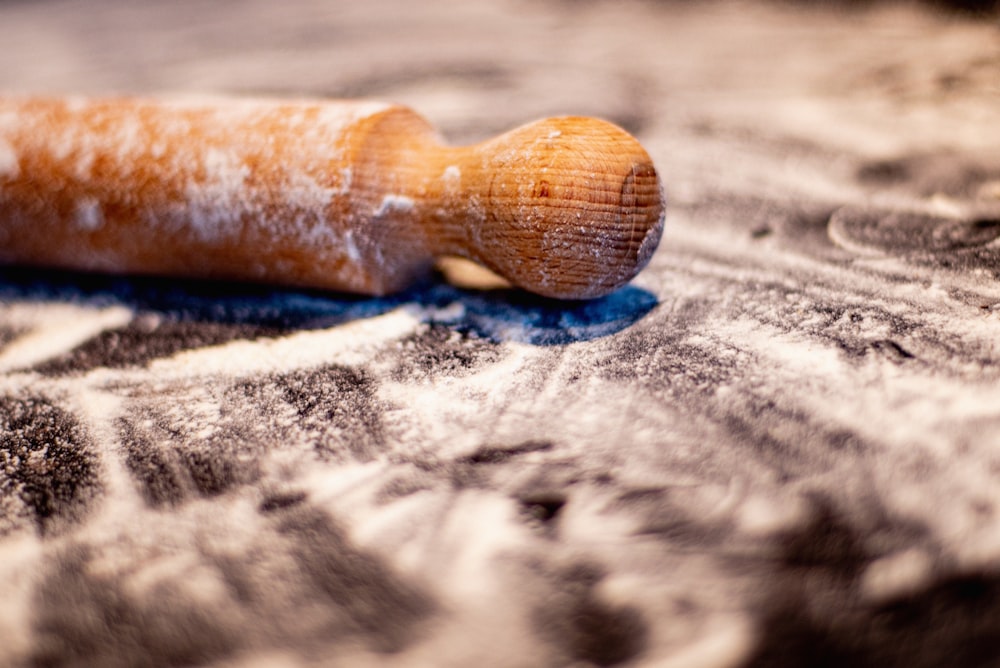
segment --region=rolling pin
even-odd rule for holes
[[[0,262],[105,272],[248,280],[377,295],[403,290],[443,256],[459,256],[481,263],[515,285],[547,297],[577,299],[598,297],[621,287],[646,265],[660,240],[664,215],[663,190],[650,158],[635,139],[610,122],[580,117],[553,118],[529,124],[472,147],[447,147],[427,121],[406,107],[366,101],[287,101],[240,99],[181,99],[0,97]]]

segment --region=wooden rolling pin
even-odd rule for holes
[[[26,97],[0,99],[0,262],[113,272],[252,280],[378,295],[404,289],[440,256],[462,256],[483,264],[515,285],[549,297],[579,299],[605,295],[626,283],[648,262],[660,239],[664,212],[662,189],[650,158],[633,137],[611,123],[570,116],[539,121],[472,147],[445,147],[429,123],[407,108],[371,102],[323,101],[96,99]]]

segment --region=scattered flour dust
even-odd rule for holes
[[[348,166],[341,169],[339,173],[340,175],[340,185],[336,193],[339,195],[346,195],[350,193],[350,191],[353,179],[352,167]]]
[[[348,258],[354,262],[359,262],[361,259],[361,253],[354,238],[353,231],[348,229],[344,235],[344,243]]]
[[[461,176],[461,172],[458,166],[454,165],[449,165],[444,171],[442,175],[442,179],[444,183],[446,191],[453,194],[457,192],[460,186]]]
[[[289,173],[286,183],[282,187],[282,193],[295,208],[317,214],[321,214],[328,208],[335,197],[344,194],[342,184],[338,184],[336,188],[329,188],[322,185],[314,176],[302,171],[295,170]]]
[[[186,192],[193,231],[200,240],[214,240],[227,237],[237,233],[242,212],[248,204],[246,196],[246,180],[250,173],[249,167],[241,161],[235,153],[212,148],[205,153],[203,160],[205,179],[202,183],[190,183]]]
[[[243,96],[230,96],[214,94],[175,94],[149,99],[158,106],[181,111],[206,111],[214,114],[216,118],[227,123],[236,122],[264,114],[287,110],[294,106],[301,109],[315,108],[317,112],[314,122],[326,125],[344,126],[365,117],[388,109],[390,105],[383,102],[369,100],[327,101],[304,99],[296,100],[292,99],[284,100]]]
[[[20,172],[19,162],[18,157],[13,147],[4,139],[0,138],[0,179],[12,179],[17,177]]]
[[[78,227],[87,231],[93,231],[98,229],[104,225],[104,215],[99,201],[93,198],[84,198],[77,202],[75,216],[75,221]]]
[[[381,217],[393,212],[405,212],[411,210],[414,205],[414,200],[408,197],[394,194],[391,194],[384,197],[377,208],[373,211],[374,217]]]
[[[390,109],[390,105],[383,102],[368,100],[355,100],[353,101],[336,101],[316,103],[318,112],[314,121],[318,126],[336,131],[342,131],[359,120]]]

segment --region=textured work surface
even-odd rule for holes
[[[558,305],[509,290],[458,289],[437,279],[392,299],[362,299],[234,285],[106,278],[23,269],[0,269],[0,664],[82,665],[699,666],[871,665],[886,666],[994,665],[1000,654],[1000,56],[998,25],[901,6],[843,13],[740,3],[502,2],[70,2],[0,2],[1,89],[15,91],[171,91],[375,97],[411,104],[456,141],[478,140],[539,116],[564,113],[601,115],[638,134],[664,175],[670,204],[663,243],[634,284],[597,302]]]

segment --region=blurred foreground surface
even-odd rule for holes
[[[458,289],[437,280],[391,299],[372,300],[253,287],[0,269],[0,663],[5,665],[580,666],[988,665],[1000,655],[1000,335],[1000,31],[996,22],[910,5],[611,2],[219,2],[44,2],[0,2],[1,90],[12,92],[187,92],[379,98],[413,105],[455,142],[477,141],[542,115],[582,114],[606,117],[636,134],[657,162],[670,200],[665,237],[649,268],[628,288],[595,303],[560,305],[504,290]]]

